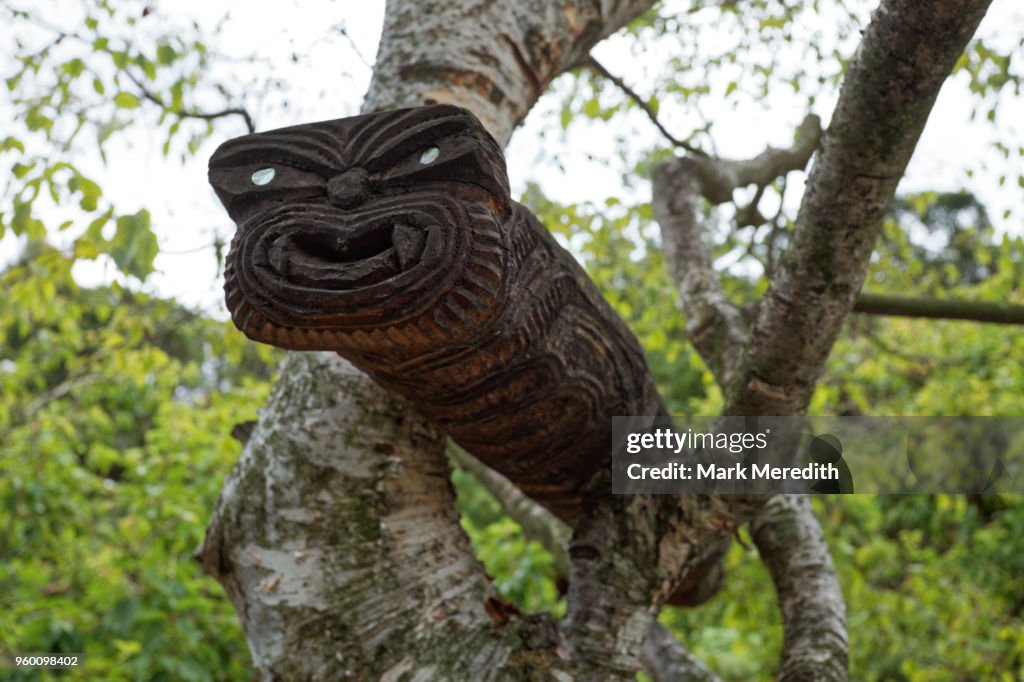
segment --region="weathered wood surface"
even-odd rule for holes
[[[336,351],[387,388],[400,395],[466,449],[565,520],[573,523],[585,491],[610,463],[612,416],[664,413],[641,346],[580,267],[528,210],[511,200],[502,149],[471,114],[454,106],[437,105],[370,114],[249,135],[225,142],[210,160],[210,182],[238,227],[226,265],[226,300],[236,326],[252,339],[289,349]]]

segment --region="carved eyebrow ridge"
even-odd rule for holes
[[[329,175],[336,173],[345,166],[336,142],[327,131],[314,129],[302,131],[286,129],[243,137],[226,143],[215,153],[210,163],[211,169],[247,163],[281,164]]]
[[[211,164],[211,168],[218,169],[227,167],[251,164],[273,166],[285,166],[316,173],[328,177],[338,172],[335,168],[328,165],[286,149],[277,149],[261,146],[257,148],[239,150],[218,160],[216,165]]]
[[[464,114],[455,110],[424,119],[422,112],[413,111],[389,117],[378,123],[356,131],[349,144],[349,150],[353,160],[363,161],[369,149],[371,157],[389,156],[396,147],[410,146],[418,139],[424,138],[426,132],[434,132],[433,139],[449,135],[460,130],[472,130],[471,120]],[[378,149],[377,145],[382,139],[387,140]],[[410,123],[409,118],[416,118],[415,122]],[[419,114],[413,117],[413,113]]]

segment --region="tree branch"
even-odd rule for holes
[[[448,450],[459,466],[472,474],[491,494],[505,513],[520,525],[526,535],[540,543],[551,556],[560,581],[568,581],[570,565],[567,549],[571,535],[571,528],[552,513],[525,495],[505,477],[485,465],[461,448],[452,445]]]
[[[702,662],[685,649],[669,631],[659,623],[655,623],[641,649],[641,661],[652,682],[721,682],[721,679]]]
[[[747,331],[741,313],[727,298],[718,275],[714,270],[709,249],[703,238],[698,221],[698,202],[700,194],[700,182],[692,163],[672,163],[655,167],[652,179],[652,211],[661,228],[663,246],[670,273],[677,286],[686,320],[686,334],[721,386],[732,382],[736,357],[747,342]]]
[[[772,498],[751,524],[752,537],[773,578],[783,619],[784,640],[779,682],[845,682],[848,672],[848,648],[845,605],[826,542],[807,495],[780,495]]]
[[[688,151],[695,155],[706,156],[706,153],[687,142],[675,137],[663,126],[654,110],[647,101],[621,79],[613,74],[596,59],[592,56],[588,56],[581,65],[589,69],[594,73],[610,81],[641,109],[664,137],[672,144]]]
[[[123,71],[140,92],[143,98],[155,104],[164,110],[180,118],[189,118],[208,121],[235,115],[242,117],[245,123],[247,130],[251,133],[255,131],[255,125],[250,113],[243,107],[233,107],[211,112],[205,112],[183,108],[172,109],[155,93],[150,90],[128,70]]]
[[[488,3],[484,12],[474,7],[478,21],[467,27],[465,3],[445,3],[432,0],[428,4],[400,1],[389,5],[385,18],[384,33],[364,111],[372,111],[437,102],[456,104],[472,111],[501,145],[506,145],[515,126],[522,120],[553,79],[565,71],[581,64],[595,44],[650,8],[654,0],[570,0],[558,3],[547,0],[527,0],[511,3]]]
[[[832,120],[812,169],[788,248],[759,307],[741,376],[727,396],[726,414],[800,414],[805,409],[831,349],[863,283],[880,226],[941,87],[987,9],[990,0],[942,0],[924,5],[893,0],[882,0],[849,67]]]
[[[949,299],[945,300],[860,293],[851,311],[855,313],[890,316],[971,321],[986,323],[1019,325],[1024,323],[1024,306],[1007,303],[1000,303]]]
[[[820,117],[809,113],[796,129],[793,144],[785,148],[768,147],[752,159],[738,160],[715,158],[699,158],[690,160],[694,165],[694,172],[700,183],[700,194],[713,204],[721,204],[732,200],[733,190],[752,184],[761,188],[791,171],[804,168],[817,148],[822,134]],[[676,163],[685,162],[683,158]]]
[[[570,566],[568,550],[571,529],[559,519],[522,493],[504,477],[484,465],[460,448],[452,447],[449,451],[458,464],[472,474],[490,492],[504,512],[519,524],[527,535],[541,543],[551,555],[562,582],[568,582]],[[655,682],[678,682],[691,681],[718,682],[719,678],[691,653],[664,627],[655,622],[648,633],[640,652],[641,664]],[[717,582],[713,587],[696,588],[712,593],[718,588]],[[701,577],[714,579],[715,571],[706,571]]]
[[[892,0],[883,0],[847,73],[836,110],[811,174],[789,246],[761,304],[745,350],[732,356],[744,363],[735,382],[727,371],[718,370],[727,390],[726,415],[782,415],[803,413],[830,350],[862,284],[879,227],[940,88],[989,5],[986,0],[942,0],[925,7]],[[719,338],[729,338],[729,328],[706,250],[670,242],[670,233],[680,240],[696,237],[695,218],[677,218],[694,210],[694,194],[701,192],[712,202],[728,200],[737,181],[755,182],[753,168],[742,165],[724,166],[721,174],[711,174],[704,193],[698,159],[685,159],[673,163],[685,165],[675,190],[669,168],[654,177],[662,205],[659,222],[667,217],[666,252],[680,273],[688,266],[701,270],[697,286],[681,283],[681,292],[699,296],[711,290],[711,320]],[[819,679],[817,670],[807,669],[808,653],[815,644],[827,652],[832,679],[846,679],[846,641],[843,621],[828,620],[829,642],[807,642],[797,624],[817,612],[808,605],[806,613],[793,612],[783,664],[785,679]],[[741,519],[757,510],[758,500],[735,497],[724,500],[726,511]],[[825,609],[842,609],[841,595],[827,584],[832,571],[817,563],[818,593],[839,600]],[[690,195],[673,208],[664,194],[666,190]],[[779,590],[785,609],[798,604]],[[813,528],[805,524],[796,526],[812,537]],[[710,356],[723,351],[708,343]],[[761,175],[755,179],[760,186],[771,179]]]
[[[817,146],[821,131],[819,118],[810,114],[798,128],[792,146],[784,149],[768,148],[752,160],[733,160],[705,157],[684,157],[656,166],[652,178],[652,209],[661,229],[666,257],[673,277],[679,289],[684,312],[687,317],[687,334],[722,387],[731,385],[743,348],[748,344],[748,333],[740,312],[726,297],[719,277],[712,267],[711,257],[699,224],[698,199],[702,197],[715,204],[730,200],[736,188],[752,184],[763,187],[779,176],[804,167]]]

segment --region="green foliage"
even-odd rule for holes
[[[66,674],[0,669],[0,679],[209,680],[251,678],[252,671],[238,621],[217,582],[203,575],[192,557],[224,480],[241,448],[229,435],[234,424],[253,418],[266,396],[276,353],[246,341],[229,325],[136,290],[153,271],[159,245],[146,208],[120,211],[78,161],[97,152],[104,161],[113,139],[157,109],[165,156],[178,149],[189,155],[213,129],[209,120],[190,117],[192,102],[201,88],[207,102],[216,90],[204,76],[210,55],[195,28],[145,20],[151,9],[144,3],[95,1],[74,6],[82,21],[55,26],[41,10],[0,9],[12,35],[14,72],[6,73],[6,96],[15,116],[0,145],[0,238],[21,240],[23,256],[0,273],[0,444],[0,652],[85,652],[85,668]],[[72,274],[76,263],[107,259],[128,284],[82,289]]]
[[[7,652],[85,652],[87,666],[70,679],[241,680],[251,673],[237,620],[218,585],[191,560],[225,477],[241,448],[229,435],[233,424],[252,417],[267,395],[272,352],[243,340],[228,324],[211,321],[176,304],[116,287],[90,290],[77,287],[70,275],[71,259],[38,243],[21,261],[0,275],[0,285],[8,294],[8,304],[0,310],[0,470],[0,520],[0,649]],[[0,672],[0,679],[40,679],[41,675]]]
[[[1024,353],[1024,340],[1016,327],[953,321],[852,316],[830,359],[828,372],[820,384],[811,409],[824,414],[940,415],[957,414],[1012,416],[1024,414],[1024,369],[1017,359]],[[928,193],[901,198],[885,228],[865,290],[944,298],[1024,303],[1024,238],[994,235],[983,208],[971,196]]]
[[[775,601],[769,573],[760,561],[745,531],[744,545],[736,543],[726,557],[726,578],[722,591],[706,604],[696,609],[665,608],[660,621],[675,632],[690,650],[726,680],[770,680],[777,670],[782,643],[781,619]],[[757,627],[751,628],[749,623],[758,623]]]
[[[266,396],[275,355],[222,323],[138,291],[160,251],[147,209],[116,207],[78,159],[94,149],[104,158],[119,133],[141,124],[163,141],[163,155],[190,156],[215,128],[196,102],[227,110],[255,91],[209,80],[209,67],[218,59],[196,27],[153,23],[148,3],[91,0],[74,30],[51,26],[38,10],[0,9],[16,36],[5,84],[16,122],[0,138],[0,237],[27,243],[23,257],[0,274],[0,583],[0,652],[86,652],[87,667],[67,679],[140,680],[252,679],[248,653],[234,614],[221,591],[191,560],[224,478],[241,448],[229,435],[232,425],[252,418]],[[1019,496],[849,497],[816,501],[849,607],[853,679],[910,680],[1024,679],[1024,596],[1019,575],[1024,548],[1024,500]],[[649,12],[628,27],[637,57],[663,49],[668,58],[634,85],[645,104],[687,143],[713,150],[716,124],[698,114],[705,103],[765,106],[782,98],[802,111],[834,96],[868,6],[842,0],[790,4],[777,0],[740,0],[687,6],[687,13]],[[1024,342],[1018,330],[987,325],[854,316],[836,347],[811,409],[820,414],[1022,414],[1024,406]],[[607,298],[640,338],[670,410],[678,414],[715,414],[722,395],[688,341],[649,206],[633,194],[637,179],[674,152],[663,141],[648,149],[622,134],[613,140],[624,178],[622,194],[597,203],[560,204],[532,185],[522,199],[576,253]],[[866,290],[1024,303],[1024,245],[1019,237],[996,236],[983,206],[970,194],[925,192],[898,200],[876,255]],[[737,544],[728,555],[728,576],[722,593],[699,610],[666,610],[662,617],[698,655],[728,680],[771,680],[782,644],[781,625],[769,577],[751,547]],[[550,557],[507,518],[473,477],[455,472],[463,525],[503,596],[527,611],[564,611]],[[732,300],[754,305],[788,239],[792,218],[783,209],[764,226],[736,228],[734,208],[704,209],[708,240]],[[604,79],[582,76],[560,82],[561,128],[616,125],[636,120],[640,105]],[[979,109],[995,122],[1000,98],[1020,93],[1013,52],[979,39],[956,65]],[[108,258],[128,284],[82,289],[71,274],[76,262]],[[0,672],[0,680],[49,679],[57,674]],[[1024,148],[996,141],[1006,161],[1024,156]],[[784,182],[766,189],[782,203]]]
[[[938,495],[885,497],[855,496],[822,504],[823,527],[833,549],[833,556],[850,610],[851,666],[865,679],[904,680],[908,682],[973,679],[1012,680],[1024,677],[1024,592],[1019,577],[1019,558],[1024,550],[1024,496],[980,497]]]
[[[935,680],[1018,680],[1024,674],[1024,588],[1018,577],[1024,544],[1024,495],[973,497],[943,495],[885,496],[858,495],[814,500],[848,606],[852,679],[927,682]],[[722,592],[700,609],[667,609],[660,620],[675,630],[691,651],[727,680],[773,680],[782,643],[781,621],[768,574],[747,539],[747,547],[736,544],[726,559],[727,577]]]
[[[224,99],[226,90],[206,76],[211,59],[217,56],[208,49],[196,26],[167,25],[152,15],[150,7],[139,0],[116,3],[92,0],[70,9],[80,13],[79,23],[52,24],[44,12],[3,7],[0,11],[15,41],[12,62],[18,66],[5,80],[6,96],[17,125],[10,127],[0,147],[0,172],[11,179],[0,187],[0,239],[9,231],[15,236],[37,241],[53,236],[52,224],[59,222],[62,243],[72,242],[71,252],[79,259],[111,258],[119,272],[142,280],[151,273],[159,247],[146,209],[121,213],[108,200],[98,183],[83,170],[79,160],[97,153],[103,161],[116,135],[146,121],[145,114],[158,110],[157,129],[164,138],[163,155],[179,152],[184,160],[214,131],[210,116],[195,116],[194,100]],[[39,215],[66,217],[50,221],[49,229]],[[116,230],[103,229],[113,219]]]
[[[1018,576],[1024,551],[1024,495],[879,497],[859,495],[815,501],[849,608],[852,679],[905,681],[987,679],[1019,680],[1024,674],[1024,591]],[[1024,413],[1024,339],[1016,327],[854,315],[838,341],[811,407],[816,414],[930,415],[955,414],[1019,415]],[[606,207],[555,204],[531,186],[523,199],[577,253],[598,285],[643,341],[659,384],[677,413],[715,414],[721,397],[710,376],[685,341],[685,322],[679,314],[647,206],[630,207],[613,198]],[[866,289],[912,295],[1024,303],[1024,239],[995,235],[984,208],[972,195],[928,192],[899,198],[886,224]],[[749,543],[734,546],[728,557],[724,590],[706,605],[694,610],[667,609],[662,617],[691,650],[726,680],[770,680],[775,673],[782,642],[781,622],[769,576]],[[753,303],[763,289],[764,248],[747,248],[755,234],[719,230],[712,214],[707,215],[713,252],[720,259],[738,251],[747,253],[725,273],[726,289],[736,304]],[[497,543],[483,547],[484,556],[508,551]],[[788,233],[783,226],[773,240],[783,247]]]
[[[458,496],[458,505],[462,515],[462,525],[502,597],[528,613],[546,611],[560,617],[564,611],[564,602],[556,584],[557,573],[550,555],[535,541],[524,536],[521,528],[514,521],[503,514],[496,501],[471,474],[457,469],[452,476]]]

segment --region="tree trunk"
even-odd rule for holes
[[[497,598],[468,544],[455,514],[442,438],[432,426],[332,353],[290,353],[281,375],[239,462],[225,486],[198,558],[225,586],[239,614],[258,670],[265,679],[535,679],[540,671],[581,670],[568,659],[561,634],[547,618],[521,616]],[[649,7],[650,0],[558,3],[535,0],[511,3],[392,0],[388,5],[381,45],[364,112],[443,101],[470,108],[502,145],[553,78],[587,55],[592,45]]]
[[[329,353],[290,354],[271,399],[225,487],[198,558],[224,585],[239,614],[258,669],[265,679],[603,679],[634,679],[645,640],[648,654],[670,645],[659,631],[649,637],[658,609],[684,579],[715,560],[732,532],[763,509],[766,499],[747,496],[610,496],[600,484],[587,494],[570,544],[568,612],[562,623],[520,613],[496,597],[456,520],[441,434],[343,361]],[[863,279],[878,224],[943,80],[983,14],[988,2],[940,0],[923,9],[912,3],[884,0],[848,70],[840,102],[812,173],[791,246],[757,313],[751,334],[736,326],[711,347],[740,347],[718,365],[731,414],[793,414],[804,410],[824,362]],[[471,109],[502,146],[554,76],[585,60],[593,44],[650,6],[648,1],[591,1],[389,0],[378,62],[364,111],[444,102]],[[845,680],[845,623],[828,554],[806,505],[782,497],[758,520],[757,536],[783,604],[787,630],[782,679]],[[713,680],[682,651],[671,647],[677,668],[657,670],[659,680],[687,670]],[[705,276],[696,290],[713,293],[714,317],[741,325]],[[818,599],[825,611],[801,611],[801,601]]]

